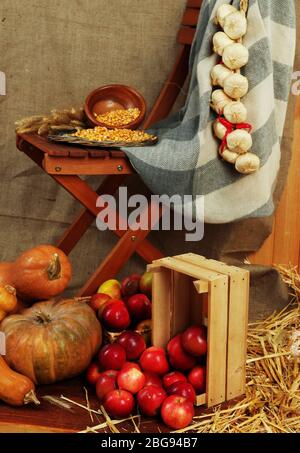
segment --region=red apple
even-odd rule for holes
[[[188,381],[191,383],[195,390],[197,394],[200,394],[205,392],[206,384],[206,368],[203,366],[196,366],[189,372],[188,377]]]
[[[177,371],[174,371],[167,374],[163,377],[163,384],[166,389],[176,382],[187,382],[187,379],[185,375]]]
[[[196,365],[196,358],[186,353],[182,346],[181,341],[181,334],[175,336],[172,340],[170,340],[167,346],[167,350],[169,357],[170,362],[173,367],[177,370],[186,371],[192,368]]]
[[[137,360],[141,355],[146,348],[146,344],[143,337],[138,333],[133,331],[127,331],[125,332],[124,332],[118,337],[117,342],[119,344],[125,349],[126,353],[127,360]]]
[[[112,376],[110,376],[104,373],[102,373],[99,378],[96,385],[96,394],[100,401],[102,401],[109,392],[116,389],[116,379]]]
[[[122,280],[121,287],[122,295],[126,297],[127,296],[131,296],[139,292],[139,284],[141,277],[139,274],[132,274]]]
[[[112,299],[111,298],[109,295],[101,293],[98,293],[92,296],[90,301],[88,304],[96,313],[102,305],[103,306],[107,302]]]
[[[99,364],[94,362],[90,364],[86,372],[86,378],[89,384],[93,386],[95,386],[98,380],[102,373],[101,368]]]
[[[106,370],[102,372],[101,375],[106,375],[104,376],[112,377],[115,381],[116,382],[118,371],[119,370]]]
[[[132,412],[134,408],[135,402],[134,398],[132,394],[125,390],[113,390],[107,394],[104,400],[103,405],[108,414],[112,417],[119,418],[127,418]]]
[[[207,328],[204,326],[191,326],[183,332],[181,339],[184,350],[188,353],[196,357],[200,357],[206,354],[207,350]]]
[[[145,294],[149,297],[151,298],[152,294],[152,287],[153,273],[149,272],[145,272],[142,276],[140,280],[140,291]]]
[[[145,377],[146,381],[145,382],[145,386],[149,386],[147,385],[162,387],[162,381],[158,374],[151,372],[144,372]]]
[[[123,347],[117,344],[108,344],[101,349],[98,356],[100,365],[102,366],[104,370],[120,370],[126,362],[126,353]]]
[[[151,317],[151,311],[152,305],[150,301],[146,295],[144,294],[135,294],[128,299],[127,303],[127,307],[131,317],[136,321],[141,321],[152,318]]]
[[[141,371],[141,370],[140,366],[136,363],[132,362],[125,362],[125,363],[122,368],[122,370],[127,369],[131,369],[133,368]]]
[[[119,282],[115,279],[110,279],[101,284],[97,292],[107,294],[112,297],[110,298],[120,299],[121,295],[121,286]]]
[[[185,428],[190,425],[195,414],[194,409],[193,403],[186,398],[176,395],[171,395],[165,399],[162,405],[161,414],[163,420],[165,424],[171,428],[176,430]]]
[[[142,414],[148,417],[154,417],[158,415],[163,402],[167,397],[165,390],[161,387],[159,387],[154,385],[150,385],[145,387],[139,391],[137,396],[137,400],[140,410]]]
[[[129,391],[130,393],[135,394],[139,392],[143,388],[145,384],[145,376],[141,370],[134,367],[129,367],[131,368],[125,366],[125,368],[122,368],[117,377],[117,383],[119,388],[125,390]]]
[[[176,382],[167,388],[167,393],[170,395],[178,395],[186,398],[189,400],[194,404],[196,400],[196,394],[194,389],[192,385],[188,382]]]
[[[118,300],[114,300],[108,302],[105,306],[102,313],[102,319],[107,329],[112,329],[116,331],[120,331],[125,330],[129,326],[131,321],[130,318],[129,313],[123,301]]]
[[[169,369],[169,366],[164,349],[159,347],[154,347],[152,346],[144,351],[139,360],[141,366],[144,371],[150,371],[158,374],[159,375],[163,375],[167,373]]]

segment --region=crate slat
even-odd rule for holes
[[[188,263],[181,260],[176,257],[172,258],[165,258],[155,261],[154,262],[154,266],[160,266],[179,272],[183,273],[198,280],[199,279],[207,281],[211,281],[219,277],[222,277],[222,274],[213,271],[209,271],[201,268],[197,265]],[[151,265],[150,268],[151,270]]]
[[[170,315],[171,308],[172,286],[172,274],[170,270],[166,269],[161,269],[161,271],[153,273],[153,283],[152,306],[152,313],[153,319],[159,320],[157,323],[153,323],[152,330],[152,345],[159,346],[165,348],[171,336],[171,323],[162,326],[163,320],[168,319]]]
[[[228,277],[224,276],[223,277],[210,283],[210,287],[208,295],[208,332],[207,371],[207,393],[208,395],[207,402],[208,408],[226,401],[226,394],[227,342],[228,312]]]

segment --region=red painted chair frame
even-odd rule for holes
[[[134,174],[134,170],[123,152],[72,147],[50,143],[45,139],[36,135],[21,134],[17,136],[17,147],[29,157],[85,207],[84,209],[71,225],[57,244],[68,255],[92,223],[101,210],[96,204],[97,198],[103,194],[114,194],[128,175]],[[126,231],[117,230],[113,231],[120,239],[96,270],[80,291],[78,295],[89,295],[95,292],[98,287],[102,282],[116,274],[136,251],[147,263],[163,257],[162,253],[147,240],[152,225],[156,223],[162,214],[161,209],[157,206],[150,205],[143,214],[147,216],[152,211],[152,218],[146,230],[131,228]],[[191,45],[195,32],[202,0],[188,0],[178,35],[179,51],[173,68],[149,116],[144,124],[144,128],[148,128],[152,124],[164,118],[169,114],[188,75],[189,58]],[[108,175],[96,192],[78,175]]]

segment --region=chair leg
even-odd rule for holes
[[[68,255],[79,241],[94,221],[96,216],[87,209],[84,209],[66,231],[56,246]],[[114,194],[115,192],[122,183],[126,177],[125,175],[120,175],[114,176],[114,175],[106,178],[102,184],[99,187],[96,192],[98,195],[103,194]]]
[[[133,232],[129,229],[124,235],[124,231],[113,231],[116,235],[120,237],[124,236],[122,243],[119,241],[112,251],[99,267],[80,292],[80,294],[90,294],[97,289],[97,285],[112,275],[116,274],[131,256],[135,251],[143,258],[146,263],[150,263],[154,260],[160,259],[164,257],[162,253],[146,239],[145,239],[150,232],[151,228],[149,230]],[[101,210],[95,205],[99,195],[84,181],[78,175],[70,176],[62,176],[50,175],[57,183],[63,187],[92,214],[95,218]],[[22,140],[18,140],[18,147],[39,166],[43,169],[42,165],[44,153],[33,146],[26,143],[21,147]],[[124,241],[125,246],[123,252],[120,248]],[[135,235],[135,240],[131,237]],[[120,256],[121,260],[118,258]]]
[[[92,213],[96,216],[101,212],[101,208],[96,206],[96,202],[98,198],[98,194],[84,181],[78,176],[62,176],[50,175],[63,187],[78,201],[82,204]],[[141,243],[139,244],[136,250],[139,255],[147,262],[150,262],[156,259],[159,259],[165,257],[160,251],[147,240],[146,239]],[[117,236],[122,237],[126,231],[116,229],[118,230],[112,230]],[[120,216],[116,212],[117,221],[117,225],[119,222]]]
[[[162,214],[162,210],[155,204],[151,203],[149,207],[141,214],[147,216],[146,219],[150,219],[151,208],[152,206],[152,216],[154,212],[154,217],[151,218],[151,225],[148,224],[148,228],[144,230],[139,230],[129,229],[121,238],[111,251],[102,262],[94,273],[79,292],[78,297],[88,296],[96,293],[99,286],[106,280],[115,276],[131,257],[141,246],[145,246],[146,237],[148,236],[151,231],[152,226],[158,221]],[[156,248],[156,255],[150,256],[149,262],[164,257]]]

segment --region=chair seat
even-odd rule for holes
[[[42,166],[47,173],[53,175],[100,175],[131,174],[135,172],[124,152],[119,150],[90,148],[64,145],[48,141],[47,139],[36,134],[21,134],[17,136],[17,147],[22,151],[31,146],[43,153],[43,159]]]

